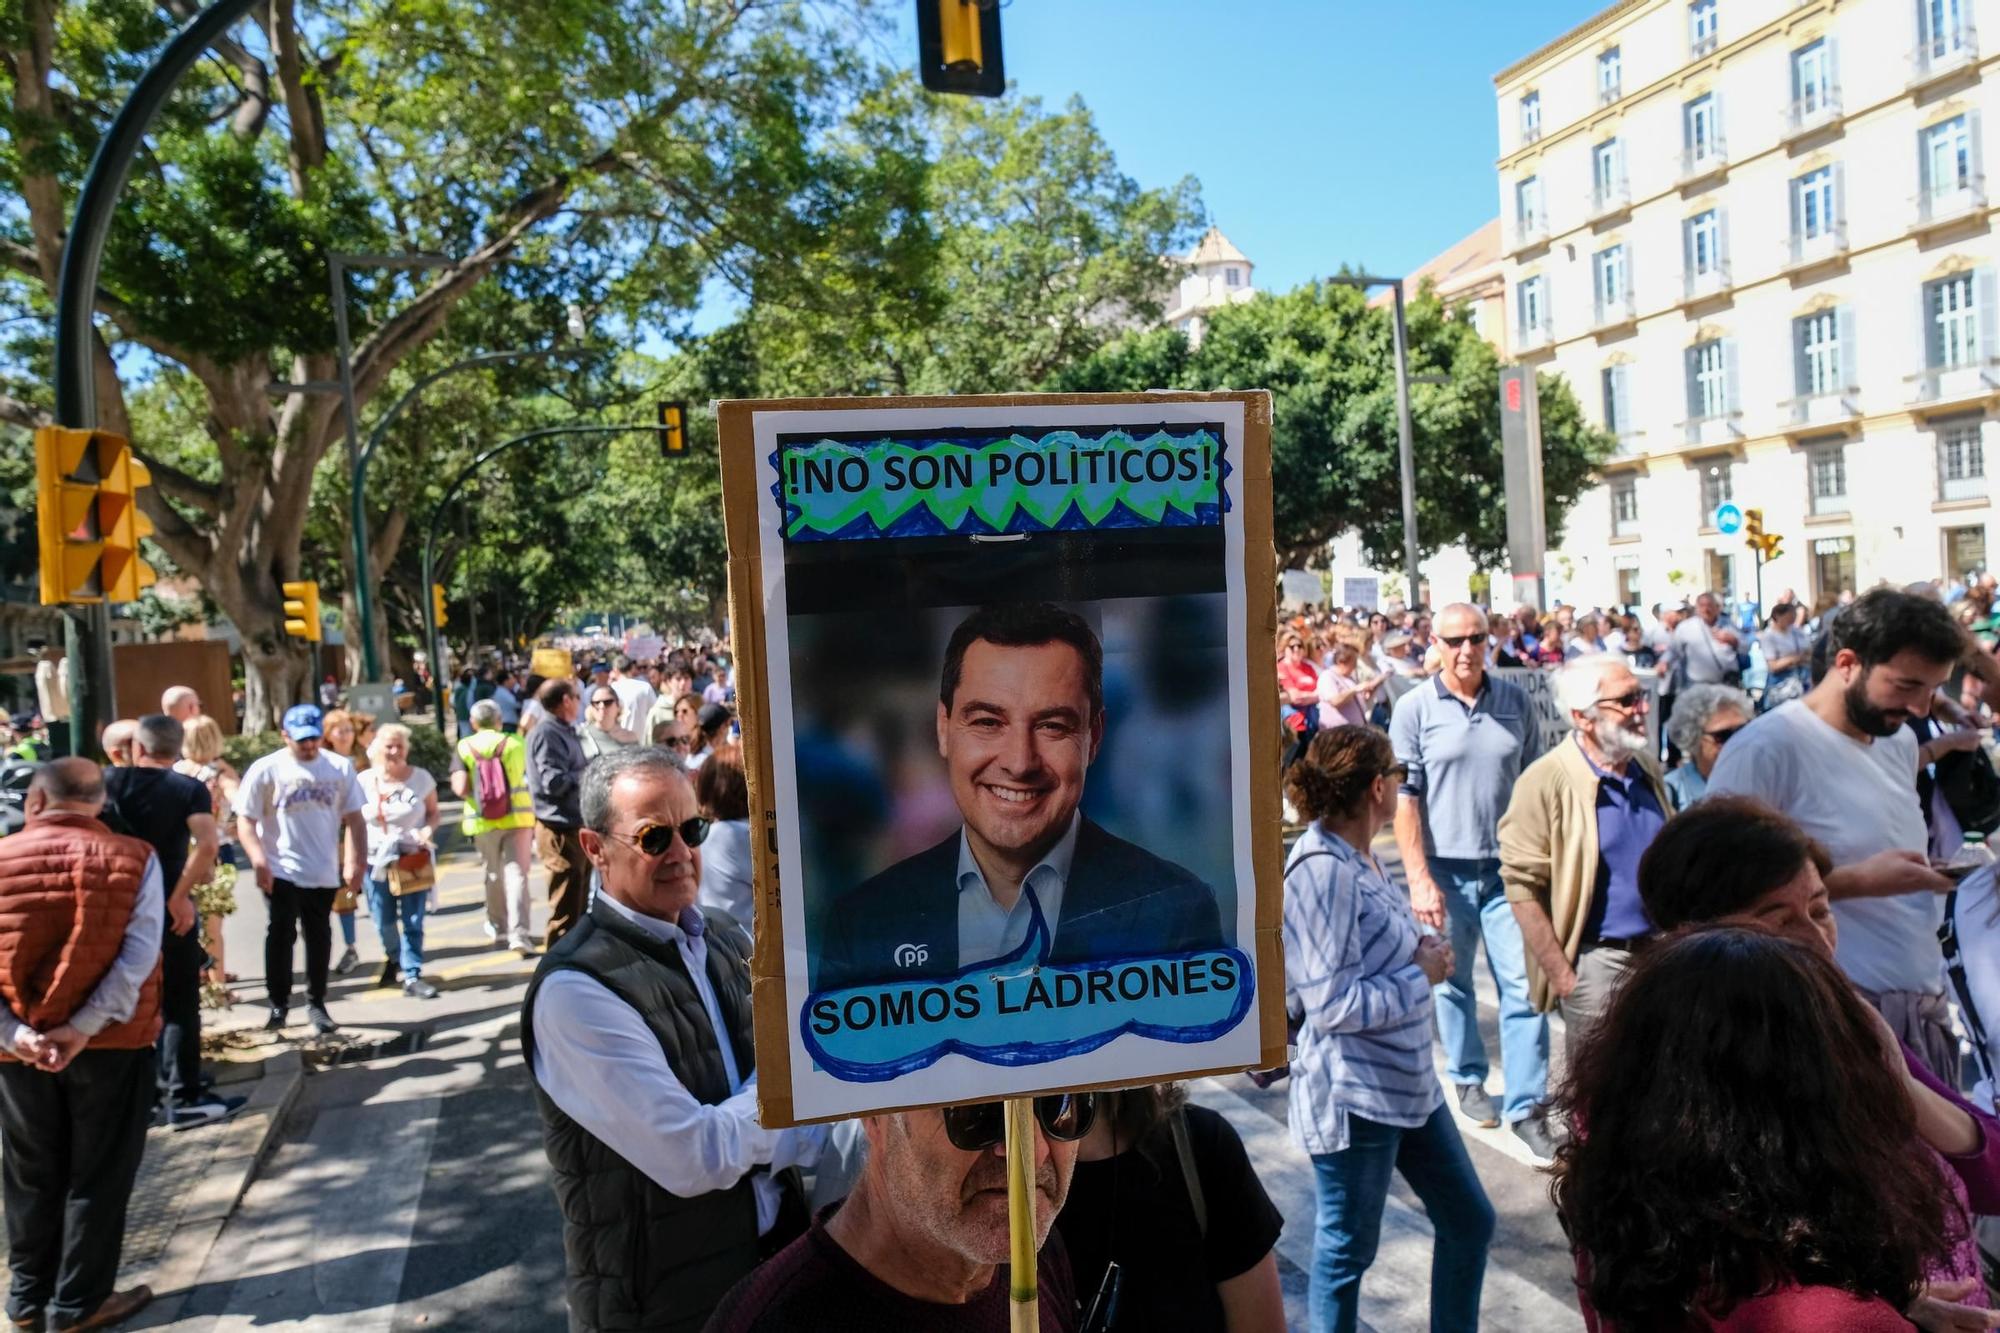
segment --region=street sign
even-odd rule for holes
[[[1742,509],[1734,503],[1723,503],[1716,508],[1714,516],[1715,528],[1724,535],[1734,535],[1742,529],[1744,522],[1744,515]]]
[[[347,711],[374,719],[377,724],[397,721],[400,714],[395,702],[393,686],[385,682],[361,682],[348,685],[344,693]]]

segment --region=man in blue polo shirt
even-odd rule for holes
[[[1504,892],[1500,873],[1498,825],[1521,771],[1541,753],[1536,718],[1525,691],[1486,672],[1488,629],[1485,614],[1470,604],[1445,606],[1435,621],[1442,670],[1397,700],[1389,729],[1396,759],[1408,769],[1395,819],[1395,833],[1418,922],[1447,936],[1456,957],[1454,972],[1433,996],[1441,1042],[1462,1113],[1482,1127],[1497,1127],[1501,1114],[1538,1160],[1548,1160],[1554,1147],[1540,1115],[1547,1079],[1548,1031],[1546,1018],[1530,1004],[1522,936]],[[1482,939],[1499,998],[1504,1100],[1498,1112],[1483,1086],[1490,1067],[1478,1026],[1472,961]]]

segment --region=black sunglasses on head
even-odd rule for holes
[[[947,1139],[960,1151],[977,1152],[1002,1142],[1004,1138],[1004,1102],[992,1101],[941,1108]],[[1083,1138],[1094,1124],[1095,1102],[1091,1094],[1061,1093],[1034,1098],[1034,1116],[1048,1138],[1055,1141],[1069,1142]]]
[[[676,834],[691,849],[697,847],[704,841],[711,826],[711,820],[695,817],[677,824],[648,823],[641,826],[636,834],[607,833],[603,836],[634,846],[648,857],[658,857],[668,851]]]

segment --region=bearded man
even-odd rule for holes
[[[1622,657],[1594,654],[1565,664],[1555,682],[1556,695],[1573,728],[1571,743],[1554,747],[1525,769],[1498,824],[1501,876],[1527,952],[1530,1001],[1539,1013],[1560,1007],[1572,1058],[1627,969],[1633,948],[1652,931],[1637,889],[1639,860],[1668,818],[1670,799],[1651,754],[1646,722],[1652,700]]]
[[[1840,932],[1835,960],[1905,1042],[1951,1087],[1958,1084],[1958,1052],[1944,990],[1937,933],[1944,898],[1955,882],[1931,868],[1927,860],[1928,835],[1917,792],[1919,740],[1905,723],[1928,715],[1936,692],[1960,662],[1981,651],[1937,600],[1881,587],[1854,601],[1825,633],[1824,674],[1805,695],[1762,715],[1729,742],[1710,777],[1708,794],[1752,796],[1791,818],[1828,851],[1836,868],[1824,877]]]

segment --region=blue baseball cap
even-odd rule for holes
[[[303,704],[291,707],[284,715],[282,724],[284,735],[293,740],[319,739],[322,735],[322,711],[315,705]]]

